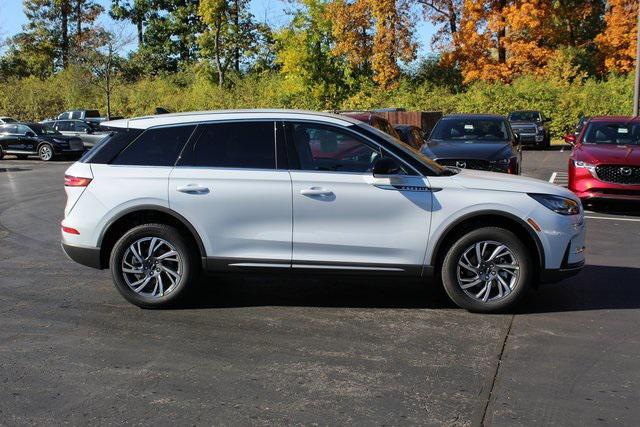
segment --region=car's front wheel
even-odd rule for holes
[[[136,227],[127,232],[116,242],[111,253],[110,266],[113,280],[119,292],[130,302],[140,307],[147,308],[158,308],[174,305],[185,297],[193,287],[198,270],[197,256],[178,230],[165,224],[145,224]]]
[[[53,160],[54,156],[54,154],[52,146],[48,144],[42,144],[38,150],[38,155],[41,161],[49,161]]]
[[[533,272],[532,257],[527,248],[516,235],[505,229],[494,227],[486,227],[470,231],[458,238],[449,249],[445,256],[442,266],[442,278],[444,287],[448,295],[458,306],[474,312],[501,312],[512,308],[524,295],[530,285]]]

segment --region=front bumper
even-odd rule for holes
[[[568,188],[584,201],[589,200],[601,199],[606,200],[635,201],[640,201],[640,184],[621,184],[605,182],[594,177],[587,169],[581,168],[576,168],[570,160],[568,178]]]
[[[82,265],[98,269],[102,269],[100,248],[95,248],[75,246],[61,243],[62,249],[69,259]]]
[[[519,133],[518,134],[520,139],[520,143],[523,144],[540,144],[544,142],[544,134]]]
[[[544,269],[540,275],[540,283],[554,283],[576,275],[581,271],[585,264],[585,260],[584,258],[578,261],[571,263],[569,262],[570,252],[576,250],[570,242],[567,248],[560,268],[554,269]],[[583,244],[579,249],[581,254],[585,249]]]

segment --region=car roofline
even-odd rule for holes
[[[346,125],[352,125],[362,123],[358,120],[344,115],[312,111],[280,109],[240,109],[238,110],[221,110],[201,111],[170,113],[165,114],[144,116],[103,122],[101,126],[116,128],[128,128],[145,129],[156,126],[194,123],[223,120],[228,119],[248,119],[252,118],[261,119],[286,119],[315,120]]]

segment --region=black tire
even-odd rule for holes
[[[54,153],[53,148],[50,144],[45,143],[38,147],[38,155],[41,161],[52,161],[55,157]]]
[[[530,252],[517,236],[508,230],[496,227],[486,227],[467,232],[458,238],[448,250],[443,261],[441,273],[445,291],[456,305],[473,312],[491,313],[507,311],[513,307],[526,293],[531,284],[534,268]],[[483,289],[487,281],[482,281],[482,272],[470,273],[461,267],[461,274],[468,274],[471,278],[475,274],[481,281],[477,286],[471,288],[467,291],[463,290],[458,280],[458,263],[470,248],[474,248],[477,242],[491,241],[505,245],[514,261],[519,267],[516,271],[518,275],[510,275],[502,270],[498,271],[503,280],[513,276],[513,285],[509,280],[510,292],[504,291],[496,279],[490,282],[488,289],[489,296],[486,302],[468,295],[475,294],[478,289]],[[471,265],[476,267],[475,252],[466,258],[471,259]],[[486,264],[482,266],[482,271],[495,268]],[[497,257],[494,263],[500,263],[504,258]],[[503,292],[504,296],[499,298],[496,292]],[[477,281],[473,279],[462,278],[460,283],[464,280]]]
[[[110,267],[114,283],[119,292],[130,302],[142,308],[162,308],[174,306],[185,299],[191,291],[195,288],[199,272],[198,257],[195,251],[176,228],[163,224],[144,224],[135,227],[124,234],[115,244],[110,255]],[[126,282],[148,277],[144,274],[130,274],[125,277],[125,272],[122,271],[123,265],[123,259],[132,244],[144,238],[159,238],[170,244],[178,255],[176,258],[181,261],[173,264],[180,267],[175,269],[181,274],[177,282],[169,292],[154,296],[144,295],[136,291]],[[168,274],[155,270],[160,277],[161,283],[170,284],[171,279]],[[151,277],[148,287],[142,289],[142,293],[151,290],[158,280]],[[153,293],[157,293],[154,288]]]

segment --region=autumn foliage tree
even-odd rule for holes
[[[609,0],[605,17],[606,29],[595,39],[598,46],[604,57],[604,66],[607,71],[612,71],[620,73],[626,73],[633,70],[636,52],[636,48],[635,43],[637,31],[638,8],[640,7],[638,0]]]
[[[335,42],[333,54],[337,56],[343,56],[350,68],[364,74],[370,72],[374,81],[384,87],[393,86],[400,74],[399,62],[414,60],[417,46],[412,36],[414,27],[409,1],[383,0],[336,0],[329,4],[327,11],[332,23]]]

